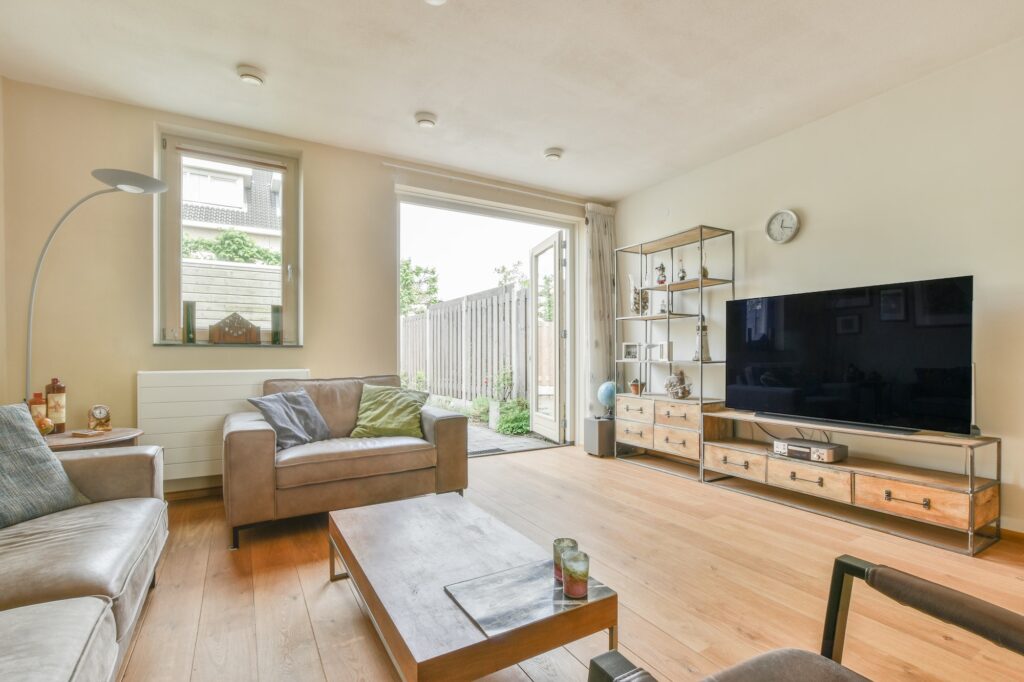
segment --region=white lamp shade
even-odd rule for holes
[[[113,188],[130,193],[143,194],[156,194],[165,192],[168,188],[164,181],[142,174],[131,171],[118,169],[97,169],[92,172],[94,178]]]

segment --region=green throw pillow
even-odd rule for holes
[[[389,436],[405,436],[423,438],[420,412],[429,395],[428,393],[387,386],[377,386],[368,384],[363,386],[356,426],[351,434],[352,438],[359,438]]]

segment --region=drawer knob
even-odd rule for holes
[[[884,497],[885,501],[890,501],[900,502],[922,506],[923,509],[927,510],[931,510],[931,503],[930,498],[924,498],[921,502],[893,497],[891,490],[887,489],[884,492]]]
[[[796,471],[791,471],[789,477],[791,481],[799,481],[813,483],[819,487],[823,487],[824,482],[822,477],[819,476],[817,479],[807,479],[798,477]]]
[[[749,468],[749,460],[745,460],[741,463],[734,462],[730,462],[728,456],[723,456],[722,461],[725,465],[739,466],[746,470],[750,469]]]

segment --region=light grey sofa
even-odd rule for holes
[[[56,453],[69,477],[91,503],[26,521],[0,530],[0,680],[107,682],[113,679],[129,645],[168,535],[167,508],[163,496],[163,455],[160,447],[144,446]]]
[[[275,430],[256,411],[232,414],[225,419],[223,487],[227,521],[232,528],[232,547],[238,547],[239,529],[255,523],[402,499],[425,494],[461,491],[468,486],[467,418],[463,415],[427,406],[421,410],[421,424],[424,438],[400,437],[349,438],[356,424],[363,384],[400,386],[398,375],[382,375],[372,377],[300,380],[285,379],[264,381],[263,395],[304,388],[327,423],[332,438],[277,451]]]

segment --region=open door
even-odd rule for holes
[[[563,303],[564,275],[564,234],[560,231],[531,249],[529,325],[530,353],[529,397],[532,431],[558,443],[564,442],[564,413],[562,391],[562,359],[565,334]]]

